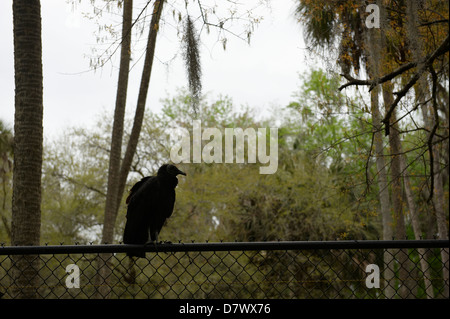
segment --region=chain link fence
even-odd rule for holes
[[[92,245],[17,247],[0,246],[0,296],[7,299],[22,298],[63,299],[70,298],[90,299],[95,298],[168,298],[263,299],[267,298],[296,299],[359,299],[448,298],[448,264],[449,240],[405,240],[401,241],[355,241],[287,242],[211,243],[179,243],[144,246],[132,245]],[[126,252],[146,251],[146,258],[128,258]]]

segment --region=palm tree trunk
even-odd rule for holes
[[[42,159],[43,129],[42,125],[43,117],[43,86],[42,63],[41,22],[40,0],[13,0],[14,47],[15,95],[14,150],[13,187],[11,237],[12,245],[39,245],[40,237],[41,209],[41,181]],[[35,256],[13,256],[13,274],[16,298],[35,298],[38,285],[39,259]]]

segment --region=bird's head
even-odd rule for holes
[[[158,171],[158,175],[163,175],[167,174],[171,175],[175,177],[178,175],[182,175],[186,176],[186,173],[178,169],[175,165],[169,164],[164,164],[163,167],[162,165]]]

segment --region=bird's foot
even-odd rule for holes
[[[167,244],[172,244],[172,242],[170,241],[159,241],[159,242],[152,240],[154,241],[150,240],[148,241],[143,245],[149,246],[147,245],[156,245],[154,246],[158,245]]]
[[[156,246],[157,242],[152,240],[147,241],[144,245],[147,246],[152,245]]]

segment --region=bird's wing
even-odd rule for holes
[[[139,188],[148,180],[152,178],[155,178],[155,176],[148,176],[141,179],[141,180],[134,184],[132,188],[130,189],[129,194],[126,200],[126,204],[129,204],[130,201],[132,196],[136,193]]]
[[[128,202],[128,208],[127,219],[128,217],[128,213],[138,210],[141,211],[145,209],[150,209],[156,204],[159,194],[160,190],[160,186],[158,180],[155,176],[151,176],[143,179],[139,182],[134,185],[131,192]]]
[[[156,177],[152,176],[142,180],[135,185],[135,190],[132,191],[129,197],[126,219],[127,217],[124,233],[124,243],[144,244],[148,238],[148,230],[152,216],[151,212],[154,210],[155,205],[157,205],[157,200],[159,196],[159,183]]]

